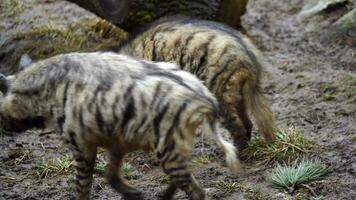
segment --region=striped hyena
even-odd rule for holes
[[[261,92],[261,65],[258,59],[258,51],[246,36],[231,28],[220,23],[209,21],[188,18],[179,16],[163,18],[153,23],[137,33],[135,33],[125,42],[120,46],[118,52],[154,61],[160,61],[173,62],[179,65],[183,69],[192,73],[199,77],[204,83],[216,96],[219,100],[226,127],[232,134],[235,144],[240,150],[246,145],[251,136],[252,124],[247,113],[250,112],[254,118],[259,130],[268,142],[275,140],[274,130],[275,126],[273,116],[268,102]]]
[[[187,168],[187,163],[191,154],[195,130],[201,125],[204,130],[214,136],[225,152],[228,165],[234,173],[239,170],[239,163],[234,146],[223,139],[215,130],[219,126],[217,101],[204,85],[195,77],[189,73],[181,70],[175,65],[167,63],[155,63],[131,58],[127,56],[113,53],[72,53],[57,56],[34,63],[16,75],[9,77],[0,76],[0,88],[3,95],[0,99],[0,123],[3,129],[18,132],[33,128],[50,127],[59,131],[72,150],[75,163],[76,175],[75,179],[77,199],[88,199],[92,181],[93,170],[96,158],[97,147],[102,147],[108,150],[110,159],[108,170],[108,180],[112,187],[122,194],[125,199],[143,199],[140,191],[126,184],[120,175],[119,169],[123,158],[126,153],[136,150],[154,151],[165,173],[169,174],[172,181],[163,194],[162,199],[171,199],[177,188],[184,190],[193,200],[204,199],[204,193]]]

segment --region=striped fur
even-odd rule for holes
[[[0,81],[0,88],[5,88],[4,95],[0,100],[0,117],[2,128],[11,131],[22,131],[32,128],[51,127],[61,132],[64,139],[68,144],[74,155],[76,173],[76,199],[88,199],[92,182],[92,177],[96,156],[97,147],[103,147],[109,151],[110,158],[108,174],[108,180],[113,188],[122,194],[125,199],[143,199],[141,192],[125,183],[121,177],[119,168],[126,153],[137,150],[154,151],[161,163],[162,168],[171,178],[172,182],[163,195],[162,199],[171,199],[177,188],[184,190],[193,200],[204,199],[204,193],[187,168],[187,163],[191,154],[194,134],[198,126],[203,126],[204,130],[213,136],[226,153],[226,161],[233,172],[238,172],[239,164],[234,146],[221,138],[216,132],[218,112],[217,101],[203,84],[191,74],[178,69],[174,64],[149,62],[111,53],[73,53],[56,56],[33,64],[17,75],[8,77],[6,81],[2,75]]]
[[[261,85],[260,81],[261,71],[261,65],[258,59],[258,52],[246,36],[231,28],[216,22],[202,20],[192,19],[185,17],[170,17],[160,19],[138,33],[133,35],[119,48],[119,52],[148,60],[159,61],[173,62],[179,65],[183,69],[197,75],[204,83],[217,97],[221,105],[227,129],[232,133],[236,145],[240,150],[246,145],[251,136],[252,124],[247,113],[250,112],[254,118],[260,132],[265,138],[269,142],[275,139],[274,131],[275,127],[273,116],[268,102],[261,92]]]

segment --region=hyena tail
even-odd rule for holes
[[[250,78],[246,80],[246,81],[243,87],[243,97],[244,103],[247,109],[254,119],[259,131],[263,136],[267,142],[271,142],[275,140],[275,133],[276,127],[273,114],[269,103],[267,99],[263,94],[259,81]]]
[[[242,173],[242,166],[239,159],[237,155],[238,151],[233,144],[224,139],[222,135],[218,132],[218,128],[220,125],[220,123],[216,121],[218,120],[206,120],[208,119],[204,120],[203,129],[204,133],[208,133],[212,137],[223,150],[225,154],[225,158],[227,166],[228,166],[232,173],[237,175]]]

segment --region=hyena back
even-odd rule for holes
[[[119,47],[119,52],[153,61],[169,61],[178,64],[181,68],[198,76],[204,83],[216,96],[219,100],[226,126],[232,135],[236,146],[241,149],[246,145],[251,136],[252,124],[248,115],[248,111],[252,114],[259,130],[267,141],[273,141],[275,138],[274,132],[275,126],[273,116],[268,102],[262,93],[260,80],[261,72],[261,65],[258,59],[258,52],[246,36],[231,28],[216,22],[186,18],[187,17],[169,17],[158,20],[152,24],[135,36],[130,37],[126,42]]]
[[[32,64],[28,68],[14,76],[6,78],[0,76],[0,89],[4,95],[0,100],[0,121],[2,128],[11,131],[23,131],[35,127],[39,128],[44,127],[55,128],[61,132],[65,141],[73,152],[76,173],[75,180],[77,199],[88,199],[92,183],[92,178],[96,155],[97,147],[102,147],[108,150],[110,157],[108,173],[108,180],[112,187],[122,194],[125,199],[143,199],[141,192],[131,187],[121,178],[119,169],[125,153],[137,150],[154,151],[164,171],[170,176],[172,181],[164,193],[162,199],[171,199],[178,187],[183,190],[193,199],[204,199],[204,193],[187,168],[187,163],[191,154],[195,130],[201,125],[207,132],[216,137],[219,144],[225,151],[227,164],[236,173],[239,169],[239,164],[234,146],[222,139],[220,135],[216,133],[218,110],[217,101],[199,80],[189,73],[179,70],[175,65],[167,63],[156,63],[133,59],[129,57],[112,53],[72,53],[57,56]]]

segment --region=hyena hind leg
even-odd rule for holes
[[[250,138],[252,127],[251,125],[251,128],[245,126],[245,124],[239,114],[240,112],[241,114],[241,110],[237,109],[235,105],[231,105],[222,104],[221,108],[225,111],[224,116],[224,123],[223,123],[225,127],[230,133],[233,139],[235,147],[240,151],[244,149],[247,145]],[[244,120],[247,122],[245,119],[249,119],[244,117]]]
[[[251,137],[252,123],[248,116],[247,111],[246,102],[244,101],[245,97],[244,98],[243,89],[246,81],[246,73],[241,73],[243,72],[239,71],[235,74],[224,83],[223,86],[221,95],[219,99],[222,111],[223,111],[224,122],[225,128],[227,128],[233,138],[235,147],[240,151],[247,147],[247,145]]]
[[[237,103],[237,108],[236,108],[238,115],[240,118],[246,130],[246,135],[248,140],[252,139],[251,138],[253,125],[252,122],[249,117],[247,113],[247,111],[244,103],[246,102],[242,101]]]
[[[125,200],[144,200],[142,192],[130,186],[122,179],[121,174],[121,167],[124,155],[119,155],[111,153],[110,154],[110,161],[107,170],[107,178],[109,182],[109,183],[112,187],[114,189],[118,192],[123,196]]]
[[[74,147],[70,149],[72,149],[74,161],[75,175],[75,199],[80,200],[85,200],[90,199],[90,192],[93,180],[93,173],[95,164],[96,156],[96,148],[91,150],[90,152],[78,149],[77,147]]]

